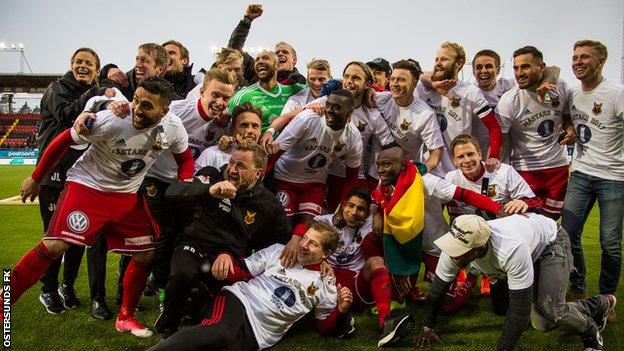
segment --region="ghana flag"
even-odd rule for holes
[[[388,202],[382,204],[384,211],[384,234],[383,239],[385,260],[391,274],[409,275],[418,273],[422,259],[422,232],[424,225],[424,199],[423,184],[419,169],[412,161],[406,159],[405,168],[399,176],[393,192]],[[384,192],[380,185],[379,191],[383,194]]]

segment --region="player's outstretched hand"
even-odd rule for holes
[[[350,289],[346,287],[342,287],[341,284],[337,284],[337,305],[340,312],[343,313],[347,312],[351,305],[353,301],[353,295]]]
[[[528,208],[528,204],[522,200],[518,199],[509,202],[505,204],[503,208],[506,213],[511,215],[512,214],[521,214],[526,212]]]
[[[423,328],[420,333],[414,339],[414,343],[419,347],[427,347],[439,342],[443,342],[441,338],[437,335],[433,329],[429,328]]]
[[[97,114],[90,112],[82,112],[76,119],[73,124],[73,128],[79,135],[86,136],[92,134],[88,126],[95,120]]]
[[[575,143],[576,139],[576,135],[575,131],[574,126],[570,126],[566,128],[565,133],[560,141],[560,145],[570,145]]]
[[[110,111],[116,116],[120,118],[124,118],[130,115],[130,103],[126,101],[113,101],[107,104],[107,110]]]
[[[267,150],[267,145],[268,143],[272,143],[274,140],[272,131],[266,131],[264,133],[259,140],[258,144],[266,150]]]
[[[116,93],[115,89],[111,88],[106,88],[104,92],[104,96],[108,98],[111,98],[115,96],[116,94]]]
[[[292,235],[291,239],[284,248],[279,257],[281,263],[283,267],[288,268],[293,267],[297,262],[297,254],[299,250],[299,244],[302,238],[301,236],[297,235]]]
[[[322,104],[314,103],[310,103],[303,108],[306,110],[311,110],[315,113],[320,116],[324,116],[325,112],[325,108]]]
[[[456,86],[458,80],[454,79],[446,79],[444,80],[436,81],[432,81],[432,87],[440,94],[448,97],[451,98],[451,96],[449,96],[449,92],[452,88]]]
[[[237,189],[229,180],[225,180],[212,185],[209,189],[209,194],[214,197],[220,199],[224,199],[226,198],[231,199],[235,197]]]
[[[129,84],[128,79],[125,73],[118,68],[112,68],[108,70],[107,75],[107,79],[111,80],[116,83],[126,88]]]
[[[486,170],[489,172],[493,172],[499,169],[501,164],[500,160],[496,158],[488,158],[485,163]]]
[[[221,151],[227,151],[232,145],[235,141],[235,138],[231,136],[224,135],[219,139],[218,144],[218,149]]]
[[[549,91],[553,90],[556,86],[557,85],[547,82],[543,82],[536,90],[537,94],[538,94],[537,98],[539,103],[543,103],[545,100],[546,95]]]
[[[30,202],[33,202],[40,190],[40,184],[36,182],[33,178],[29,176],[29,177],[24,180],[21,185],[21,200],[24,204],[29,197]]]
[[[252,21],[262,15],[263,11],[262,5],[258,4],[249,4],[246,9],[245,16],[252,20]]]
[[[225,280],[229,273],[234,273],[232,259],[230,255],[226,253],[221,253],[215,260],[212,264],[211,272],[214,277],[218,280]]]
[[[277,142],[271,141],[273,142],[268,142],[266,145],[266,150],[269,156],[276,154],[280,151],[280,144]]]
[[[333,268],[327,263],[325,259],[321,260],[321,261],[319,265],[320,269],[320,273],[322,277],[328,276],[335,277]]]

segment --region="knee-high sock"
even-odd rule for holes
[[[125,272],[123,280],[123,290],[124,290],[121,307],[119,315],[119,319],[122,320],[133,316],[146,283],[150,269],[150,264],[140,263],[132,259]]]
[[[53,261],[59,257],[50,254],[50,253],[42,241],[38,245],[23,256],[13,269],[11,279],[11,304],[15,303],[24,292],[37,282]]]
[[[373,296],[377,307],[379,326],[382,328],[385,317],[390,313],[391,299],[392,292],[390,278],[387,268],[378,268],[371,273],[371,279],[370,283],[371,293]]]

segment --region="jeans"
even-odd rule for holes
[[[539,331],[547,331],[559,326],[568,331],[577,334],[583,333],[596,327],[591,318],[597,311],[608,308],[606,300],[600,296],[593,296],[587,299],[566,303],[565,296],[569,281],[569,274],[572,268],[572,261],[569,238],[565,230],[559,229],[556,240],[545,248],[538,259],[534,264],[533,304],[531,314],[532,323]]]
[[[598,200],[600,212],[600,243],[602,252],[599,285],[600,294],[615,294],[621,271],[621,247],[624,212],[624,181],[609,180],[589,175],[578,171],[573,171],[570,179],[564,203],[562,217],[562,225],[569,234],[571,242],[575,270],[570,274],[571,289],[583,293],[586,289],[585,277],[586,270],[581,242],[581,236],[585,222],[596,200]]]

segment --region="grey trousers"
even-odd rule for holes
[[[559,326],[575,334],[581,334],[591,329],[595,329],[596,325],[592,318],[597,311],[604,311],[608,306],[608,301],[602,296],[598,295],[582,300],[566,303],[565,295],[569,285],[570,272],[573,267],[573,259],[570,240],[566,231],[560,227],[555,241],[546,247],[534,265],[534,286],[531,318],[534,328],[543,331],[549,331]]]

